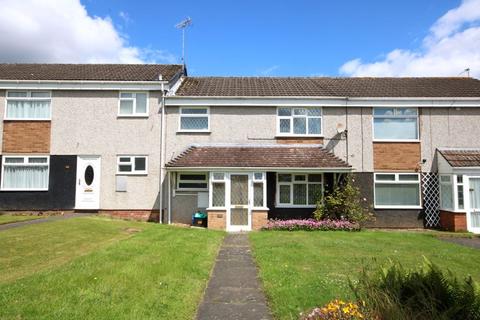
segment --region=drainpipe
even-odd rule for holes
[[[165,173],[165,130],[165,97],[166,93],[164,88],[164,84],[162,82],[161,87],[162,94],[161,99],[161,116],[160,151],[160,167],[159,190],[159,223],[162,224],[163,222],[163,185]]]
[[[168,216],[168,224],[171,224],[171,172],[168,172],[167,174],[167,178],[168,188],[167,186],[168,194],[168,200],[167,204]]]

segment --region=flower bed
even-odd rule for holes
[[[332,220],[328,219],[326,220],[304,219],[293,219],[291,220],[270,220],[266,226],[261,229],[264,230],[280,230],[291,231],[300,230],[313,231],[317,230],[324,231],[357,231],[361,229],[359,225],[346,220]]]
[[[301,320],[342,320],[372,319],[375,318],[367,318],[363,311],[363,306],[359,306],[358,304],[351,302],[345,302],[341,300],[334,300],[329,303],[321,308],[315,308],[309,312],[305,315],[301,314]]]

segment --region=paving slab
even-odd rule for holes
[[[196,318],[200,320],[213,319],[231,319],[235,320],[248,319],[272,319],[271,313],[268,307],[265,296],[261,288],[257,273],[257,269],[252,257],[250,245],[247,234],[228,234],[225,238],[216,260],[215,265],[202,302],[199,307]]]

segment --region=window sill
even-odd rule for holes
[[[255,211],[267,211],[271,210],[267,207],[252,207],[252,209],[250,210]]]
[[[51,121],[51,118],[5,118],[4,121]]]
[[[116,176],[148,176],[148,173],[144,172],[146,173],[134,173],[122,172],[118,172],[117,171]]]
[[[179,188],[175,189],[176,193],[178,190],[178,192],[191,191],[204,192],[208,192],[208,189],[199,189],[183,188]]]
[[[324,135],[322,134],[316,135],[298,134],[292,134],[286,135],[282,134],[279,134],[275,135],[275,138],[306,138],[304,139],[313,138],[324,138]]]
[[[204,134],[209,134],[212,132],[209,130],[177,130],[176,133],[190,133],[199,134],[197,133]]]
[[[0,191],[6,191],[10,192],[14,191],[15,192],[42,192],[48,191],[48,188],[44,189],[14,189],[2,188]]]
[[[374,209],[413,209],[411,210],[423,209],[423,207],[421,206],[386,206],[380,205],[382,206],[374,206]]]
[[[143,114],[145,115],[138,114],[140,115],[117,115],[117,118],[127,118],[125,119],[134,118],[149,118],[149,115],[147,114]]]
[[[316,208],[316,205],[284,205],[278,204],[274,207],[279,208]]]
[[[419,143],[421,142],[420,139],[373,139],[373,142],[384,142],[399,143],[406,142]]]
[[[225,211],[228,209],[224,207],[209,207],[205,209],[208,211]]]

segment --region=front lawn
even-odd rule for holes
[[[0,318],[7,319],[192,319],[200,301],[224,233],[205,230],[196,230],[151,224],[88,217],[84,217],[16,228],[0,232],[0,271]]]
[[[0,225],[5,224],[17,222],[42,218],[41,216],[25,215],[20,215],[2,214],[0,212]]]
[[[364,264],[371,266],[385,263],[390,259],[399,261],[406,267],[420,266],[424,261],[423,256],[442,267],[450,269],[458,276],[471,275],[476,281],[480,281],[480,250],[461,246],[439,240],[430,234],[414,232],[396,232],[376,231],[346,232],[264,231],[250,234],[254,255],[260,270],[260,276],[271,307],[277,319],[297,319],[299,313],[315,306],[320,306],[335,298],[349,299],[351,295],[348,284],[348,278],[354,279]]]

